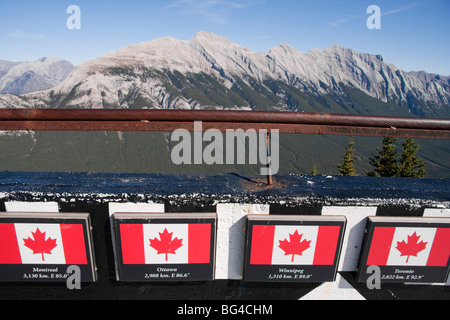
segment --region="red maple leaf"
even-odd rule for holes
[[[42,256],[42,261],[45,261],[44,256],[44,254],[51,254],[51,250],[52,250],[57,246],[56,241],[56,239],[50,239],[52,238],[45,239],[45,232],[43,233],[37,228],[36,232],[32,233],[34,240],[30,238],[24,239],[24,246],[28,247],[29,249],[33,250],[33,254],[41,254]]]
[[[289,234],[289,242],[287,239],[278,242],[280,243],[279,248],[280,248],[285,252],[285,256],[290,255],[292,255],[292,261],[290,262],[294,262],[294,259],[295,255],[302,255],[304,251],[310,248],[311,241],[307,241],[306,239],[302,241],[301,242],[303,234],[301,235],[299,234],[297,230],[296,230],[294,234]]]
[[[163,233],[159,233],[160,239],[159,241],[157,238],[150,240],[150,247],[154,248],[157,252],[158,256],[160,254],[165,254],[165,258],[167,262],[168,260],[168,254],[176,254],[175,250],[177,250],[184,245],[182,243],[183,239],[180,239],[176,238],[172,240],[173,234],[173,232],[171,233],[170,234],[166,228]]]
[[[397,242],[397,246],[396,249],[401,252],[401,256],[407,256],[407,260],[406,263],[408,263],[409,259],[410,256],[414,256],[417,257],[417,254],[422,251],[426,249],[427,242],[425,242],[421,241],[419,244],[420,235],[419,237],[415,231],[414,234],[410,236],[408,236],[408,242],[403,241],[401,242]]]

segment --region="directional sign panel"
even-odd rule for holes
[[[125,282],[181,281],[205,281],[214,279],[215,260],[216,214],[156,214],[134,213],[117,213],[113,215],[114,224],[116,261],[118,280]]]
[[[258,282],[319,282],[334,281],[336,274],[346,222],[345,217],[335,216],[257,216],[249,215],[248,220],[246,260],[244,280]]]
[[[69,266],[79,266],[81,282],[94,282],[97,278],[94,258],[90,219],[89,214],[85,213],[0,213],[0,281],[9,282],[66,282],[68,277],[73,273],[67,270]]]
[[[369,266],[378,266],[381,273],[379,277],[380,282],[409,283],[445,283],[449,272],[450,262],[449,258],[450,252],[450,218],[403,218],[381,217],[369,217],[366,232],[366,237],[359,266],[359,282],[366,282],[374,270]]]

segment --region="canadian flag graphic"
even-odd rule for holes
[[[340,226],[285,226],[263,225],[254,225],[252,235],[252,244],[250,258],[250,265],[332,265],[334,264],[340,232]]]
[[[210,264],[211,240],[211,224],[120,224],[120,237],[122,252],[123,264],[128,265],[151,264]]]
[[[74,265],[87,265],[87,260],[83,228],[82,224],[47,224],[5,223],[0,225],[0,264],[51,264]]]
[[[418,266],[443,267],[447,265],[450,252],[450,228],[422,228],[388,227],[375,227],[368,257],[367,265],[390,266]]]

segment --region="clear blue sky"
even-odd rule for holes
[[[90,0],[23,0],[11,1],[1,0],[0,5],[0,60],[29,61],[45,56],[55,56],[68,60],[76,65],[133,43],[148,41],[161,36],[171,36],[184,40],[190,39],[199,31],[208,31],[225,36],[237,43],[258,52],[264,52],[281,43],[287,43],[305,53],[314,48],[324,49],[336,44],[362,52],[383,55],[385,61],[392,63],[406,71],[421,70],[450,76],[450,0],[328,0],[324,1],[250,0],[132,0],[122,1]],[[65,24],[70,15],[66,12],[69,5],[77,5],[81,10],[81,30],[69,30]],[[366,11],[371,4],[381,8],[381,30],[369,30],[365,24],[370,15]]]

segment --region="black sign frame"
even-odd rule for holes
[[[375,277],[380,277],[376,280],[380,283],[391,283],[432,284],[445,283],[448,278],[450,270],[450,256],[445,267],[427,266],[409,266],[377,265],[373,266],[367,265],[370,251],[372,246],[375,229],[380,227],[395,228],[443,228],[450,229],[450,218],[420,217],[411,217],[407,218],[401,217],[368,217],[363,245],[358,265],[358,282],[363,283],[368,281],[375,281]],[[374,269],[369,267],[379,267],[380,274],[376,275]]]
[[[331,282],[335,281],[341,253],[347,221],[345,216],[271,216],[249,215],[247,223],[247,233],[244,275],[244,280],[248,282],[275,282],[284,283],[288,282],[297,283],[316,283]],[[332,265],[256,265],[250,263],[251,258],[253,231],[253,226],[339,226],[340,228],[335,251],[334,260]]]
[[[112,215],[113,236],[117,281],[128,283],[145,282],[182,282],[205,281],[211,281],[215,279],[215,264],[216,248],[217,226],[217,215],[213,213],[187,214],[144,213],[116,213]],[[120,224],[163,224],[167,225],[174,224],[211,224],[209,263],[199,264],[124,264],[123,259]]]
[[[32,283],[63,282],[67,282],[71,275],[74,275],[74,271],[68,269],[69,266],[77,266],[79,269],[79,279],[81,283],[92,283],[98,280],[95,258],[90,213],[45,213],[41,212],[37,213],[29,212],[24,213],[18,212],[13,213],[0,213],[0,224],[69,224],[82,225],[87,264],[24,264],[0,264],[0,282],[28,282]]]

